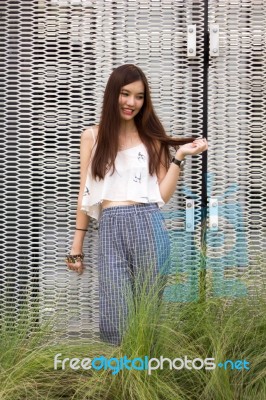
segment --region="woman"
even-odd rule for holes
[[[128,296],[136,294],[136,282],[143,282],[149,274],[149,286],[151,286],[162,268],[166,266],[169,260],[169,239],[160,209],[171,197],[175,190],[184,159],[188,155],[195,155],[207,150],[207,140],[190,138],[176,139],[167,136],[153,108],[149,87],[146,77],[140,68],[131,64],[126,64],[115,69],[109,79],[105,90],[100,125],[85,129],[81,136],[80,155],[80,188],[76,218],[76,229],[70,253],[66,258],[68,268],[81,274],[84,270],[82,247],[90,216],[99,220],[99,246],[98,255],[100,310],[100,332],[103,339],[113,344],[120,344],[126,324]],[[169,146],[177,148],[175,156],[171,161]]]

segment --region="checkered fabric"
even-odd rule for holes
[[[103,340],[116,345],[120,344],[127,325],[128,307],[138,294],[138,290],[151,290],[160,277],[165,277],[165,270],[169,268],[170,258],[170,243],[163,216],[156,203],[112,207],[103,209],[99,224],[99,250],[98,254],[100,310],[100,335]]]

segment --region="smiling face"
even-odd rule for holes
[[[119,97],[119,108],[121,119],[125,121],[129,121],[133,119],[138,113],[142,107],[144,102],[144,90],[145,92],[143,81],[139,80],[124,86],[121,89]]]

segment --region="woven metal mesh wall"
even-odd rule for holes
[[[0,3],[1,21],[1,77],[2,81],[1,124],[2,155],[1,160],[1,214],[2,228],[1,243],[2,265],[0,281],[1,315],[19,314],[26,297],[32,309],[37,298],[36,321],[56,315],[56,328],[68,337],[76,336],[97,338],[98,325],[97,260],[97,224],[92,223],[85,242],[86,271],[81,278],[66,270],[63,259],[71,244],[75,222],[76,203],[79,186],[79,148],[80,134],[84,127],[99,122],[103,90],[112,69],[122,63],[131,62],[141,66],[150,81],[155,108],[170,135],[202,135],[203,35],[204,5],[202,1],[60,1],[10,1]],[[220,28],[220,56],[210,59],[209,76],[209,107],[208,198],[218,199],[219,230],[207,229],[207,291],[212,296],[232,296],[245,295],[261,288],[265,273],[263,269],[263,253],[265,246],[265,216],[263,212],[263,196],[266,190],[262,167],[266,149],[261,145],[265,119],[265,63],[262,45],[265,41],[265,6],[263,1],[210,1],[209,6],[209,22],[218,23]],[[189,159],[175,195],[164,211],[172,241],[173,269],[165,295],[166,301],[188,301],[197,297],[199,287],[201,176],[201,155]],[[197,57],[187,59],[186,38],[188,24],[197,24]],[[188,197],[195,200],[195,232],[185,231],[185,201]]]
[[[197,35],[203,35],[203,2],[187,1],[115,1],[9,1],[0,5],[2,14],[1,35],[5,40],[1,43],[3,85],[2,130],[3,156],[1,160],[3,189],[1,214],[2,226],[1,249],[2,256],[1,289],[2,315],[9,315],[11,308],[18,315],[23,299],[27,298],[30,307],[38,299],[36,321],[52,316],[56,318],[56,330],[70,338],[74,336],[97,338],[98,323],[97,264],[97,224],[92,223],[85,242],[86,271],[81,278],[67,271],[63,259],[71,244],[75,223],[75,215],[79,185],[79,148],[80,134],[85,127],[99,122],[103,90],[113,68],[123,63],[130,62],[137,64],[144,70],[151,84],[152,95],[156,110],[169,134],[178,136],[202,134],[202,84],[203,44],[199,44],[195,60],[186,57],[187,24],[197,24]],[[178,285],[182,298],[189,299],[192,289],[197,291],[197,284],[192,287],[185,271],[199,260],[191,233],[185,233],[184,204],[188,191],[192,191],[199,205],[200,194],[201,156],[189,161],[177,192],[165,210],[167,221],[173,241],[173,252],[176,256],[182,281]],[[173,296],[171,286],[166,296],[169,300]],[[190,271],[190,276],[196,276],[198,271]]]
[[[263,142],[266,114],[265,89],[266,62],[264,48],[266,29],[266,3],[262,1],[209,1],[209,22],[219,24],[220,38],[219,56],[210,58],[209,79],[209,138],[210,148],[208,155],[209,196],[218,200],[218,231],[208,230],[208,260],[209,294],[217,296],[239,296],[253,293],[257,291],[262,292],[265,279],[265,262],[263,256],[265,252],[265,216],[264,209],[266,189],[264,174],[264,166],[266,151]]]
[[[38,110],[36,87],[36,75],[34,71],[36,67],[36,48],[33,39],[37,34],[36,18],[37,10],[35,1],[13,2],[0,2],[1,24],[0,64],[1,72],[1,109],[0,113],[1,123],[1,141],[2,145],[1,158],[1,211],[1,236],[0,241],[1,263],[0,290],[1,317],[10,318],[17,316],[25,309],[23,305],[28,298],[31,309],[38,295],[39,269],[41,244],[39,238],[41,221],[40,204],[42,186],[39,171],[39,161],[42,153],[41,142],[41,133],[39,129]],[[37,309],[35,316],[33,311],[33,318],[38,318]]]

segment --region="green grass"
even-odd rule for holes
[[[36,332],[32,332],[32,325],[36,322],[30,311],[26,308],[21,313],[21,318],[12,323],[12,315],[1,321],[0,328],[0,400],[34,400],[43,399],[56,400],[60,399],[85,400],[103,399],[108,400],[195,400],[264,400],[266,396],[266,302],[262,297],[244,298],[234,300],[217,299],[188,303],[166,303],[158,301],[160,286],[156,286],[151,293],[145,288],[129,306],[131,311],[127,330],[121,346],[117,347],[102,343],[85,343],[77,339],[76,344],[62,343],[54,345],[49,339],[53,324],[44,325]],[[54,370],[54,355],[61,352],[63,357],[93,358],[101,355],[120,358],[126,355],[130,359],[137,357],[166,357],[170,359],[189,357],[190,359],[212,357],[216,362],[241,359],[250,362],[250,370],[215,369],[210,371],[191,369],[170,370],[167,363],[165,368],[152,371],[149,376],[148,371],[123,370],[114,376],[110,370],[88,371],[65,369]]]

